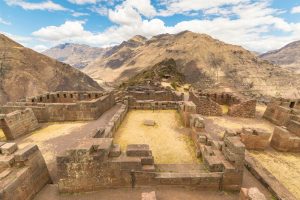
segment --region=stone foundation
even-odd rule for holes
[[[0,156],[0,199],[7,200],[16,200],[31,199],[47,184],[51,183],[51,181],[48,170],[43,157],[41,153],[36,145],[29,145],[23,149],[17,150],[17,145],[14,143],[1,143],[0,146],[1,153]]]
[[[275,149],[279,151],[294,152],[300,152],[300,137],[296,135],[291,132],[286,127],[282,127],[276,126],[278,127],[275,127],[271,141],[271,146]]]

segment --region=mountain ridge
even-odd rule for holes
[[[95,81],[85,74],[66,64],[43,55],[21,45],[2,34],[0,34],[0,104],[4,104],[8,101],[14,101],[29,96],[33,96],[41,93],[60,90],[103,90]]]

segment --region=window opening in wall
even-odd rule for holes
[[[294,108],[295,104],[295,102],[291,102],[289,107],[292,108]]]
[[[91,94],[88,94],[88,97],[91,98]]]
[[[73,98],[73,94],[70,94],[70,97]]]
[[[58,93],[57,95],[58,99],[60,96]]]
[[[68,95],[64,94],[64,98],[67,98],[67,96]]]
[[[42,102],[42,97],[40,97],[40,102]]]
[[[48,100],[50,98],[48,94],[47,97]]]

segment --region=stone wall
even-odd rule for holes
[[[163,101],[183,101],[183,95],[181,92],[181,94],[174,92],[170,90],[157,90],[159,91],[153,90],[144,90],[142,91],[130,90],[126,92],[127,97],[128,96],[131,96],[137,100],[144,100]]]
[[[33,109],[28,108],[24,110],[22,110],[14,111],[14,112],[4,115],[0,115],[0,126],[8,140],[13,140],[24,135],[29,133],[39,128],[39,125],[37,120],[32,110]]]
[[[36,145],[29,145],[19,151],[16,143],[1,143],[0,146],[1,153],[0,156],[0,199],[5,200],[16,200],[33,199],[36,194],[47,184],[51,183],[51,181],[48,170],[43,157],[41,153]]]
[[[129,107],[130,109],[147,110],[177,110],[179,105],[177,101],[163,101],[145,100],[136,100],[135,98],[129,97],[128,102],[129,100]]]
[[[78,101],[75,103],[44,103],[22,102],[17,102],[13,103],[11,102],[0,108],[0,113],[7,113],[12,112],[16,110],[23,110],[27,108],[31,108],[39,122],[50,122],[73,121],[81,121],[94,120],[99,118],[104,112],[108,110],[115,105],[114,95],[108,94],[95,99],[88,101]]]
[[[228,113],[226,113],[230,116],[237,117],[251,118],[255,117],[256,109],[256,100],[250,99],[244,99],[240,97],[234,95],[230,93],[205,93],[200,91],[190,90],[189,95],[189,100],[194,102],[196,104],[197,108],[197,113],[200,114],[210,116],[222,116],[223,114],[222,108],[221,105],[224,105],[229,106]]]
[[[220,184],[220,188],[224,190],[231,190],[236,191],[240,190],[242,183],[243,177],[243,173],[245,154],[245,147],[243,143],[241,143],[240,138],[235,136],[230,136],[227,134],[223,141],[217,141],[211,138],[211,136],[207,133],[202,131],[198,132],[193,130],[192,134],[192,138],[197,148],[198,156],[202,158],[204,163],[207,167],[210,172],[217,172],[222,174],[222,178]]]
[[[296,117],[300,115],[300,105],[299,101],[294,100],[276,99],[272,99],[270,103],[267,106],[267,108],[263,116],[266,119],[279,126],[284,126],[288,123],[287,122]],[[295,104],[292,108],[290,107],[293,102],[295,102]]]
[[[56,91],[58,92],[53,92],[47,93],[40,95],[32,97],[29,97],[25,99],[26,102],[30,102],[49,103],[74,103],[78,101],[88,101],[99,98],[100,97],[105,95],[105,93],[104,92],[94,91]]]
[[[246,148],[246,149],[253,150],[263,150],[268,146],[270,142],[269,142],[271,135],[268,131],[260,129],[247,128],[243,128],[240,134],[241,140],[244,144]]]
[[[189,101],[192,101],[197,107],[197,113],[202,115],[209,116],[222,116],[222,109],[220,105],[209,98],[210,97],[204,96],[199,96],[193,92],[190,92],[189,95]]]
[[[273,135],[271,141],[271,146],[274,148],[279,151],[292,152],[300,152],[300,137],[291,132],[288,127],[283,127],[276,126],[274,130]]]
[[[183,123],[185,127],[190,127],[191,124],[190,123],[191,119],[194,113],[195,115],[196,113],[196,105],[191,101],[185,101],[181,104],[179,104],[179,106],[178,111],[180,115],[182,120],[183,120]]]

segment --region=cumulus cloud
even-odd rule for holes
[[[92,32],[85,30],[85,23],[81,21],[67,21],[63,24],[59,26],[48,26],[34,32],[33,35],[42,40],[53,43],[70,42],[86,43],[95,46],[108,46],[113,44],[117,44],[134,36],[139,34],[149,38],[155,35],[165,33],[176,33],[187,30],[199,33],[205,33],[210,35],[225,42],[243,46],[248,49],[260,52],[276,49],[290,42],[300,39],[300,23],[290,23],[279,17],[278,13],[283,12],[270,6],[269,1],[262,0],[253,2],[249,0],[231,0],[227,1],[219,0],[208,1],[178,0],[171,0],[166,9],[168,13],[177,12],[186,12],[203,11],[205,15],[218,15],[211,18],[196,19],[183,21],[178,23],[173,26],[167,26],[162,19],[159,19],[154,16],[160,15],[162,11],[156,11],[149,0],[143,0],[145,3],[140,3],[133,0],[127,0],[112,9],[108,10],[108,18],[115,24],[102,32]],[[283,34],[273,35],[275,31]],[[191,2],[197,3],[192,8]],[[222,7],[229,4],[229,2],[230,6]]]
[[[58,11],[63,11],[67,10],[67,9],[60,5],[51,1],[50,0],[37,3],[29,2],[28,2],[24,0],[5,0],[6,4],[10,6],[19,6],[24,9],[27,10],[41,10]]]
[[[84,13],[73,11],[72,10],[72,15],[73,17],[77,17],[88,16],[89,14],[88,13]]]
[[[48,47],[44,45],[36,45],[32,47],[32,49],[38,52],[42,52],[48,49]]]
[[[8,21],[7,21],[4,19],[0,17],[0,24],[9,25],[10,25],[12,24]]]
[[[297,7],[293,7],[291,11],[292,14],[300,13],[300,6],[295,6]]]
[[[88,37],[92,34],[89,32],[84,30],[83,25],[86,22],[82,21],[66,21],[65,23],[59,26],[48,26],[40,29],[32,33],[32,35],[38,37],[43,40],[52,41],[59,41],[66,40],[74,38]]]

